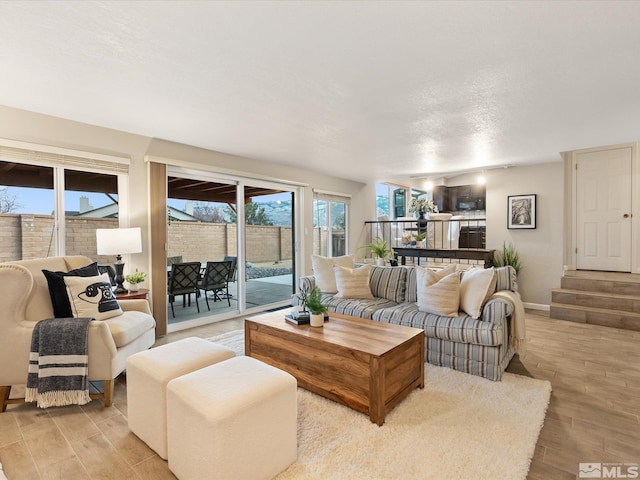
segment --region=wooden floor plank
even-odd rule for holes
[[[7,478],[11,479],[32,480],[37,480],[41,478],[38,469],[30,452],[24,441],[18,441],[4,447],[0,448],[0,460]]]
[[[100,433],[92,437],[73,443],[72,447],[83,466],[87,471],[92,479],[135,480],[139,479],[133,470],[102,433]]]

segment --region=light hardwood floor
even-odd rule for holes
[[[550,380],[553,391],[545,423],[539,438],[528,479],[576,479],[579,462],[640,463],[640,333],[549,319],[546,313],[527,311],[527,351],[520,357],[515,357],[508,368],[509,372]],[[114,407],[104,409],[101,401],[95,401],[83,407],[74,406],[41,410],[31,405],[10,405],[5,413],[0,415],[0,459],[9,480],[45,479],[49,480],[102,479],[174,479],[166,463],[127,430],[126,388],[121,380],[116,383]],[[158,343],[165,343],[189,336],[206,338],[243,327],[241,318],[167,335]]]

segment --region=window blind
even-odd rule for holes
[[[51,146],[28,143],[5,139],[0,139],[0,160],[11,162],[54,167],[60,167],[100,173],[128,174],[130,162],[129,158],[115,156],[91,152],[67,149]]]

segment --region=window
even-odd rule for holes
[[[350,197],[316,191],[314,192],[313,209],[314,235],[313,233],[313,253],[319,255],[331,257],[335,257],[345,255],[348,250],[348,241],[347,234],[349,222],[349,213]]]
[[[96,254],[95,228],[118,227],[121,206],[118,197],[118,189],[125,187],[128,176],[128,159],[121,158],[0,139],[0,226],[2,231],[11,233],[3,236],[0,242],[0,262],[61,255],[85,255],[100,261],[112,261],[112,258],[99,259]]]
[[[406,211],[408,200],[407,198],[409,189],[404,186],[384,183],[376,184],[376,214],[377,218],[386,216],[388,220],[394,220],[398,218],[406,216]]]

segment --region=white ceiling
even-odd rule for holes
[[[0,104],[258,159],[308,168],[360,181],[386,180],[503,165],[558,161],[560,151],[640,140],[640,1],[547,2],[504,1],[492,2],[388,2],[160,1],[66,2],[0,1]]]

